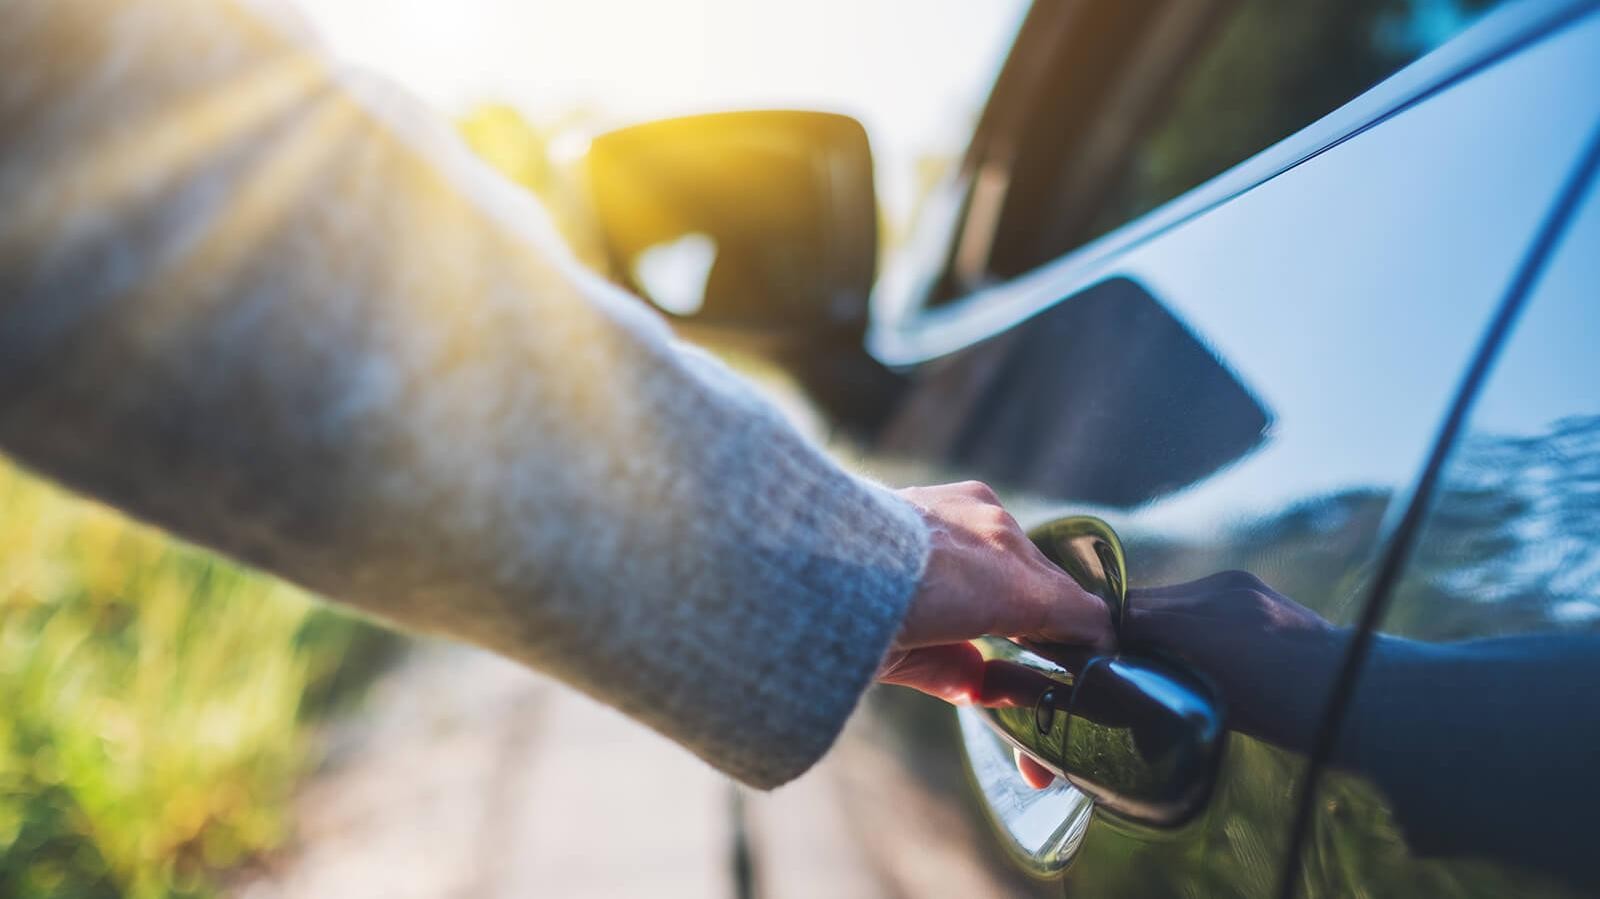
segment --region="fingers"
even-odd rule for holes
[[[975,700],[982,691],[985,663],[977,648],[969,643],[962,642],[896,652],[885,662],[878,675],[879,682],[909,687],[954,704],[966,704]]]
[[[929,525],[931,547],[928,563],[897,642],[899,650],[945,645],[987,634],[1090,647],[1103,651],[1114,649],[1115,637],[1108,607],[1044,557],[989,487],[977,481],[903,490],[900,495],[920,509]]]
[[[973,701],[984,708],[1033,708],[1046,690],[1059,686],[1056,682],[1044,677],[1032,668],[1004,660],[988,660],[983,664],[982,688]]]
[[[998,496],[990,486],[976,479],[945,484],[903,488],[899,492],[903,495],[915,498],[920,497],[931,498],[935,502],[946,495],[953,494],[976,500],[986,504],[999,505]]]
[[[1051,591],[1041,600],[1044,606],[1043,619],[1034,631],[1011,634],[1009,636],[1035,637],[1058,643],[1091,647],[1100,651],[1110,651],[1116,648],[1116,634],[1109,607],[1105,601],[1084,589],[1063,572],[1051,578]]]
[[[1086,647],[1105,653],[1116,648],[1116,635],[1109,607],[1104,600],[1086,590],[1068,575],[1041,556],[1038,568],[1014,585],[1012,591],[994,599],[994,613],[989,634],[1039,642]]]

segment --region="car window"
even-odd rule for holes
[[[922,304],[930,308],[953,302],[982,287],[1019,276],[1191,189],[1318,119],[1452,37],[1499,0],[1244,0],[1239,3],[1187,0],[1136,7],[1114,4],[1037,7],[1030,13],[950,196],[962,197],[958,224],[919,223],[931,236],[927,243],[948,242],[941,274],[922,281]]]
[[[1323,116],[1459,32],[1500,0],[1249,0],[1228,17],[1174,85],[1166,105],[1128,155],[1119,174],[1083,237],[1097,236],[1198,185]]]
[[[1589,856],[1592,816],[1600,800],[1600,772],[1593,763],[1600,727],[1593,695],[1600,686],[1600,388],[1600,362],[1592,348],[1600,323],[1594,288],[1600,280],[1600,198],[1593,187],[1506,342],[1445,466],[1429,513],[1419,531],[1409,568],[1394,591],[1352,705],[1333,775],[1324,780],[1307,867],[1315,895],[1474,895],[1561,896],[1600,890],[1600,873]]]

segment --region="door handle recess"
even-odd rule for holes
[[[978,769],[992,766],[995,738],[1028,754],[1064,780],[1075,793],[1126,820],[1159,828],[1177,827],[1199,814],[1211,794],[1224,743],[1223,706],[1205,681],[1168,662],[1125,654],[1089,657],[1082,648],[1021,644],[993,636],[975,641],[986,661],[983,690],[978,702],[960,713],[969,762],[996,820],[1039,871],[1063,868],[1086,827],[1088,817],[1063,804],[1072,826],[1036,846],[1019,845],[1015,817],[1026,805],[997,785],[995,776]],[[1120,634],[1127,614],[1125,554],[1115,532],[1101,520],[1081,516],[1053,521],[1029,533],[1041,550],[1086,589],[1108,602]]]

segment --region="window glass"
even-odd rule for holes
[[[938,273],[913,289],[928,308],[949,304],[987,286],[1020,276],[1184,193],[1317,120],[1460,32],[1501,0],[1172,0],[1133,6],[1113,4],[1034,5],[961,173],[935,214],[919,222],[918,260],[945,253]]]
[[[1449,39],[1499,0],[1248,0],[1226,19],[1175,86],[1168,103],[1130,155],[1084,238],[1099,235],[1196,186],[1325,115],[1384,78]]]

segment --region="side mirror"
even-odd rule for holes
[[[867,320],[867,297],[876,271],[877,225],[871,154],[864,128],[850,117],[816,112],[756,111],[692,116],[632,126],[593,139],[583,166],[593,213],[612,271],[628,287],[653,302],[690,331],[704,329],[786,345],[842,339],[858,344]]]

